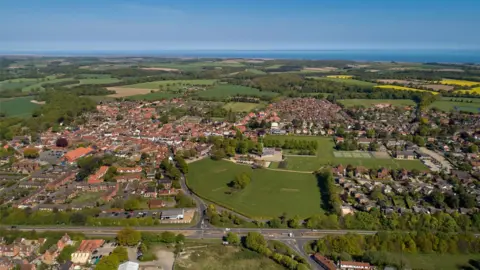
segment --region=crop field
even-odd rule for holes
[[[474,87],[474,88],[467,90],[458,90],[454,91],[454,93],[469,94],[480,95],[480,87]]]
[[[450,98],[446,97],[432,103],[428,108],[436,108],[442,111],[450,112],[451,111],[460,111],[476,113],[480,113],[480,98]]]
[[[439,82],[442,84],[450,85],[465,86],[470,87],[476,85],[480,85],[480,82],[470,81],[462,80],[444,79],[443,80]]]
[[[315,176],[310,174],[283,172],[264,169],[258,169],[252,170],[250,166],[234,164],[228,161],[215,161],[208,159],[204,159],[190,164],[187,179],[189,187],[196,193],[203,197],[247,216],[255,218],[270,218],[279,216],[284,212],[290,215],[298,215],[303,218],[322,212],[320,192]],[[231,190],[227,185],[238,173],[247,172],[251,177],[251,183],[243,190],[230,192]]]
[[[17,79],[13,79],[4,81],[0,81],[0,91],[7,90],[22,89],[26,87],[34,84],[38,82],[39,80],[40,79],[24,78],[19,78]]]
[[[244,71],[249,72],[254,74],[263,75],[267,73],[263,71],[258,69],[247,69]]]
[[[37,89],[44,90],[44,88],[42,86],[42,84],[52,83],[56,83],[66,81],[72,80],[72,78],[59,78],[53,77],[49,76],[51,77],[47,77],[45,81],[41,81],[31,85],[27,86],[22,89],[23,92],[30,92],[35,89]]]
[[[318,149],[316,158],[297,156],[287,156],[286,158],[288,170],[302,171],[314,171],[319,169],[324,166],[331,165],[337,165],[341,164],[345,166],[349,164],[356,166],[363,166],[369,168],[377,168],[384,167],[392,169],[404,168],[408,170],[417,169],[422,171],[428,168],[418,160],[397,160],[390,157],[388,158],[377,158],[373,156],[369,158],[343,157],[335,157],[334,152],[334,147],[335,145],[331,137],[307,136],[292,136],[288,135],[284,136],[277,136],[271,135],[266,138],[276,139],[283,141],[286,139],[309,140],[317,140],[319,146]],[[274,168],[278,168],[278,163],[274,163],[269,167]]]
[[[106,89],[114,91],[117,93],[113,94],[107,96],[110,97],[117,98],[122,97],[126,97],[138,95],[143,95],[151,93],[151,91],[150,89],[142,88],[134,88],[116,87],[109,87]]]
[[[19,97],[17,98],[6,99],[0,100],[0,112],[4,113],[8,116],[22,117],[27,117],[31,116],[32,112],[36,109],[41,105],[36,104],[31,102],[33,99],[33,97]]]
[[[376,85],[375,83],[374,83],[363,81],[353,79],[345,78],[333,78],[326,76],[328,77],[309,77],[311,78],[319,80],[326,80],[331,81],[338,82],[350,85],[355,85],[363,87],[372,87]]]
[[[182,97],[183,94],[170,91],[157,91],[153,93],[148,92],[148,93],[141,94],[129,95],[128,96],[129,99],[138,100],[143,100],[152,101],[166,99],[171,99],[173,98]],[[146,89],[149,91],[151,90]],[[123,97],[128,97],[126,96],[125,96]]]
[[[351,79],[354,77],[351,75],[329,75],[325,77],[329,78],[342,79]]]
[[[428,92],[433,94],[436,95],[439,93],[437,92],[431,91],[419,89],[407,87],[394,85],[379,85],[374,87],[378,88],[389,89],[404,91],[409,91],[424,92]]]
[[[346,107],[362,106],[367,107],[371,107],[375,105],[382,104],[390,104],[393,106],[414,106],[415,102],[411,100],[405,99],[401,99],[397,100],[393,99],[346,99],[342,100],[337,100]]]
[[[200,80],[172,80],[158,81],[141,83],[130,85],[121,86],[121,88],[137,89],[141,89],[158,90],[160,86],[164,87],[165,88],[170,88],[175,89],[182,86],[190,86],[199,85],[204,86],[213,85],[216,81],[217,80],[202,79]]]
[[[212,88],[205,91],[199,91],[198,94],[199,97],[216,98],[222,98],[231,97],[237,95],[260,96],[275,96],[279,94],[272,92],[263,92],[257,89],[249,87],[244,86],[232,85],[226,85],[218,85]]]
[[[229,102],[224,105],[223,108],[227,110],[231,110],[234,112],[249,112],[253,110],[263,106],[263,104],[259,103],[254,103],[236,102]]]

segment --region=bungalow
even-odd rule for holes
[[[136,181],[140,181],[142,175],[140,174],[142,173],[128,173],[130,174],[120,175],[115,177],[115,179],[117,182],[118,183],[132,182]]]
[[[143,194],[144,197],[152,198],[156,198],[157,196],[157,192],[156,187],[152,186],[148,186]]]

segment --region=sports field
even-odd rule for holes
[[[402,254],[397,254],[398,257],[404,257],[412,269],[435,270],[447,270],[470,269],[479,269],[476,267],[472,267],[471,261],[476,261],[480,260],[480,255],[478,254],[417,254],[409,254],[406,253]]]
[[[346,107],[362,106],[367,107],[371,107],[378,104],[390,104],[393,106],[414,106],[415,102],[411,100],[405,99],[401,99],[397,100],[393,99],[346,99],[342,100],[337,100]]]
[[[369,168],[377,168],[384,167],[393,169],[404,168],[408,170],[414,169],[425,170],[428,168],[418,160],[397,160],[390,157],[386,158],[379,158],[372,154],[370,158],[355,156],[348,157],[340,153],[334,154],[334,143],[331,137],[307,136],[276,136],[270,135],[266,137],[282,141],[286,139],[309,140],[317,140],[319,145],[317,153],[317,158],[297,156],[287,156],[287,169],[299,171],[314,171],[328,165],[333,166],[341,164],[345,166],[350,164],[354,166],[363,166]],[[278,168],[278,163],[272,163],[270,167],[273,168]]]
[[[35,98],[31,97],[17,97],[19,98],[4,99],[0,99],[0,112],[4,113],[8,116],[23,117],[30,117],[33,111],[42,105],[38,105],[30,101]]]
[[[263,104],[259,103],[254,103],[236,102],[229,102],[224,105],[223,108],[227,110],[231,110],[234,112],[249,112],[253,110],[263,106]]]
[[[249,87],[236,85],[231,85],[226,84],[222,85],[217,85],[213,88],[198,92],[198,97],[213,98],[223,98],[230,97],[238,95],[259,96],[274,96],[279,94],[272,92],[263,92],[257,89]]]
[[[428,92],[433,94],[436,95],[439,93],[437,92],[431,91],[419,89],[407,87],[394,85],[379,85],[374,87],[377,87],[375,88],[390,89],[403,91],[407,91],[424,92]]]
[[[261,219],[277,217],[285,212],[289,215],[298,215],[303,218],[322,212],[320,193],[315,176],[310,174],[283,172],[261,169],[252,170],[250,166],[243,165],[239,165],[226,161],[214,161],[209,158],[189,164],[189,172],[187,176],[187,181],[189,186],[194,192],[207,199],[234,210],[235,211],[250,217]],[[227,185],[235,176],[242,172],[247,172],[251,177],[251,182],[245,189],[228,194],[231,190]]]

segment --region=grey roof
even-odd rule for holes
[[[162,212],[162,216],[174,216],[183,215],[184,213],[184,209],[170,209],[166,210],[163,210]]]

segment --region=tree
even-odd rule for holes
[[[184,158],[178,155],[176,156],[175,157],[175,161],[176,161],[179,168],[182,173],[184,174],[188,173],[188,165],[184,159]]]
[[[56,141],[56,146],[59,147],[66,147],[68,146],[68,142],[67,139],[62,137],[63,138],[58,138]]]
[[[238,235],[232,232],[228,232],[225,238],[225,239],[228,243],[232,245],[236,245],[240,244],[240,239]]]
[[[249,232],[246,237],[245,240],[245,247],[247,248],[255,251],[259,251],[262,247],[265,247],[267,243],[262,234],[261,234],[257,232]]]
[[[141,233],[131,228],[128,228],[128,227],[121,230],[117,233],[117,240],[120,245],[127,246],[133,246],[137,244],[141,239]]]
[[[468,148],[468,152],[471,153],[477,153],[478,151],[478,146],[474,144],[471,144]]]
[[[37,149],[33,148],[28,148],[26,149],[25,149],[23,153],[25,158],[27,158],[32,159],[37,158],[39,157],[39,153]]]
[[[60,263],[64,263],[67,261],[71,260],[71,254],[75,252],[77,248],[76,247],[72,245],[69,245],[64,247],[57,258],[57,261]]]
[[[120,262],[117,256],[113,254],[110,254],[112,255],[102,257],[102,258],[98,263],[95,268],[97,270],[112,270],[117,269],[120,263]]]
[[[162,232],[161,235],[162,242],[167,243],[172,243],[176,242],[176,236],[173,232],[165,231],[166,232]]]
[[[186,238],[185,237],[184,235],[180,233],[180,234],[177,235],[175,239],[175,242],[178,243],[184,243]]]
[[[127,211],[131,211],[135,210],[140,209],[140,203],[137,199],[133,198],[129,199],[124,203],[124,209]]]
[[[233,181],[231,181],[229,185],[234,188],[237,189],[244,189],[251,181],[250,176],[246,173],[244,172],[239,175],[237,175]]]
[[[120,263],[123,262],[128,261],[128,252],[126,248],[125,247],[117,246],[112,252],[112,254],[116,255]]]

